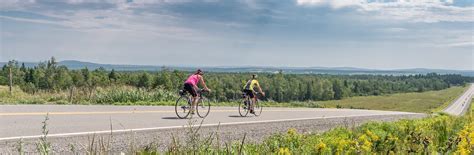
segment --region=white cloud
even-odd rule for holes
[[[297,4],[300,5],[329,5],[335,8],[339,8],[357,5],[361,6],[365,5],[374,4],[391,4],[395,3],[404,4],[411,4],[409,5],[416,4],[444,4],[442,5],[448,4],[452,4],[454,0],[397,0],[391,1],[377,0],[373,1],[365,0],[296,0]]]
[[[22,8],[23,6],[35,4],[36,0],[1,0],[0,3],[0,9],[4,9],[9,8],[9,9],[13,8],[16,9]]]
[[[301,6],[329,6],[335,9],[350,7],[356,8],[360,12],[376,16],[378,18],[389,18],[399,20],[409,20],[415,22],[426,22],[428,23],[444,21],[455,22],[474,22],[474,14],[473,16],[474,7],[463,7],[453,6],[453,0],[406,0],[384,1],[376,0],[378,1],[360,0],[296,0],[297,4]]]
[[[389,28],[384,28],[380,29],[381,31],[386,32],[392,32],[396,33],[406,31],[408,30],[406,28],[396,27],[391,27]]]
[[[466,41],[468,42],[464,42],[452,43],[448,44],[445,46],[452,47],[474,47],[474,41]]]
[[[67,3],[73,4],[88,3],[100,3],[119,4],[127,3],[136,4],[148,4],[165,3],[179,3],[188,2],[192,0],[135,0],[131,1],[127,0],[67,0]]]
[[[40,19],[32,19],[26,18],[12,17],[8,16],[0,15],[0,18],[12,20],[17,21],[33,23],[43,24],[47,24],[63,26],[63,24],[53,21]]]
[[[4,19],[24,22],[53,25],[68,28],[74,31],[78,31],[94,33],[131,33],[138,36],[141,35],[162,37],[185,40],[205,40],[205,35],[195,30],[181,26],[173,22],[181,19],[168,15],[164,15],[148,13],[143,13],[138,16],[129,10],[112,9],[108,10],[82,10],[71,13],[66,13],[58,11],[34,12],[43,16],[51,17],[62,20],[35,19],[0,15],[0,19]]]
[[[429,35],[424,39],[430,43],[426,45],[428,46],[446,48],[474,48],[474,37],[473,33],[464,31],[456,30],[449,30],[451,31],[438,32],[438,35]],[[443,33],[440,36],[439,34]]]
[[[337,9],[339,8],[353,6],[362,5],[364,2],[363,0],[297,0],[297,4],[300,5],[328,5],[332,7]]]

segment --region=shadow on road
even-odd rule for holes
[[[243,116],[237,115],[230,115],[227,117],[236,117],[241,118]],[[250,116],[246,116],[244,117],[248,117]]]
[[[179,119],[181,118],[175,117],[162,117],[162,119]]]

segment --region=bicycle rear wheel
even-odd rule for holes
[[[210,102],[207,98],[203,97],[200,98],[202,99],[200,99],[196,108],[196,111],[199,117],[204,118],[209,114],[210,110]]]
[[[239,112],[240,116],[245,117],[248,115],[249,111],[249,103],[251,102],[247,96],[246,98],[245,98],[240,102],[239,107]]]
[[[176,102],[175,107],[175,111],[178,118],[182,119],[187,118],[190,113],[191,107],[191,100],[186,96],[181,96]]]
[[[254,102],[254,115],[256,116],[260,116],[262,112],[263,108],[263,105],[262,107],[261,102],[260,104],[258,99],[257,99],[255,104]]]

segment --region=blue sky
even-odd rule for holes
[[[316,66],[337,67],[357,67],[381,69],[418,68],[430,68],[474,70],[474,8],[472,0],[311,0],[243,0],[239,1],[223,0],[1,0],[0,5],[1,35],[0,46],[0,61],[16,60],[37,62],[53,56],[60,60],[78,60],[102,63],[195,66],[281,66],[304,67]]]

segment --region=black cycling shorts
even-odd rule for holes
[[[255,96],[254,92],[251,90],[244,89],[243,92],[251,98],[254,98]]]
[[[190,93],[193,97],[197,97],[197,91],[195,90],[193,85],[189,83],[185,83],[184,86],[184,90]]]

